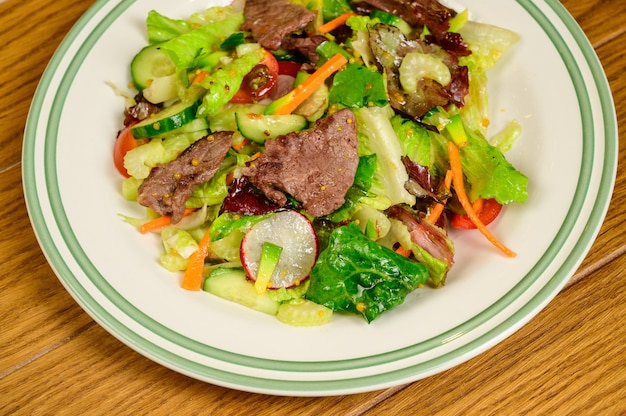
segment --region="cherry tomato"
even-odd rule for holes
[[[295,77],[300,69],[302,65],[302,64],[297,62],[291,61],[278,61],[279,74],[282,75],[289,75]]]
[[[240,88],[231,100],[234,103],[250,103],[261,99],[266,96],[275,85],[277,81],[279,72],[279,68],[277,60],[270,52],[266,51],[264,59],[251,70],[244,78]]]
[[[494,199],[485,199],[482,205],[482,209],[476,213],[483,224],[487,225],[497,218],[502,209],[502,205]],[[450,225],[455,228],[462,229],[475,229],[476,227],[469,217],[469,216],[462,214],[452,214],[450,217]]]
[[[123,176],[128,177],[130,176],[124,166],[124,157],[127,152],[148,141],[146,139],[136,140],[130,130],[131,126],[127,126],[119,133],[114,146],[113,157],[114,164],[117,169]]]

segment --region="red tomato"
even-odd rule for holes
[[[113,151],[113,158],[114,164],[117,169],[123,176],[128,177],[130,176],[124,166],[124,157],[128,151],[133,149],[146,142],[146,139],[139,140],[135,139],[130,130],[131,126],[127,126],[118,134]]]
[[[266,51],[265,58],[250,71],[244,78],[240,88],[231,100],[234,103],[250,103],[261,99],[266,96],[275,85],[277,81],[279,72],[279,68],[277,60],[270,52]]]
[[[483,201],[482,208],[479,212],[476,213],[483,224],[487,225],[497,218],[502,209],[502,205],[494,199],[487,199]],[[475,229],[476,227],[469,217],[468,215],[452,214],[450,218],[450,223],[452,227],[462,229]]]
[[[302,65],[302,64],[297,62],[291,61],[278,61],[279,74],[284,75],[289,75],[293,77],[297,77],[296,76]]]

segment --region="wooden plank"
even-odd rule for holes
[[[37,243],[27,215],[22,193],[19,167],[0,174],[1,193],[3,202],[0,206],[0,229],[13,237],[0,239],[0,306],[0,320],[2,324],[2,337],[0,337],[0,374],[14,371],[26,363],[74,336],[93,321],[74,301],[52,272]]]
[[[11,166],[18,165],[21,159],[21,146],[12,144],[22,142],[23,130],[33,94],[44,70],[57,47],[75,22],[94,1],[75,0],[60,2],[48,0],[38,2],[36,7],[32,7],[34,3],[12,0],[5,3],[0,3],[0,57],[0,73],[5,74],[0,83],[0,141],[0,173]],[[23,59],[27,54],[29,59]]]
[[[624,392],[626,388],[626,375],[623,358],[626,354],[626,325],[626,288],[623,283],[626,258],[624,254],[600,272],[559,294],[548,307],[515,334],[488,352],[448,371],[414,383],[368,413],[374,415],[414,414],[441,415],[474,414],[573,414],[580,415],[621,414],[624,409]],[[561,320],[554,317],[568,317]]]
[[[599,46],[624,33],[626,29],[626,2],[618,0],[605,1],[601,0],[588,0],[584,1],[574,0],[563,0],[562,3],[576,20],[585,32],[591,43],[595,46]]]

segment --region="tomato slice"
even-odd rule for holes
[[[128,151],[129,151],[148,141],[147,139],[143,139],[139,140],[135,139],[130,130],[131,126],[127,126],[119,133],[114,146],[113,153],[113,157],[114,165],[121,174],[126,177],[130,177],[124,166],[124,157]]]
[[[277,82],[279,71],[279,66],[277,60],[269,51],[265,51],[265,58],[258,64],[245,76],[239,89],[231,100],[234,103],[249,103],[260,100],[270,92]]]
[[[301,63],[293,61],[278,61],[278,71],[280,75],[289,75],[295,77],[300,69],[302,65]]]
[[[487,225],[495,220],[502,210],[502,205],[494,199],[485,199],[482,204],[482,208],[476,213],[483,224]],[[475,229],[476,227],[467,214],[452,214],[450,217],[450,225],[455,228],[462,229]]]

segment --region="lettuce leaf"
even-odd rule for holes
[[[345,69],[339,72],[334,76],[332,86],[330,90],[329,99],[330,105],[338,105],[351,108],[358,108],[372,106],[384,106],[388,103],[385,85],[382,74],[377,71],[371,70],[360,64],[348,64]]]
[[[264,58],[266,53],[264,49],[256,49],[233,60],[222,68],[218,69],[205,78],[199,85],[207,90],[197,114],[200,117],[208,117],[215,114],[226,104],[231,100],[238,90],[245,76]]]
[[[310,286],[305,298],[334,310],[340,310],[362,315],[368,323],[380,316],[385,311],[390,310],[403,303],[408,294],[425,283],[429,276],[426,267],[403,256],[367,238],[354,222],[334,230],[330,237],[329,245],[320,255],[317,262],[310,275]]]
[[[528,196],[527,190],[528,178],[507,161],[503,154],[497,147],[493,146],[483,137],[468,131],[469,144],[460,148],[460,153],[464,174],[469,184],[468,196],[472,202],[478,198],[489,199],[495,199],[501,204],[506,204],[514,202],[524,203]]]
[[[148,14],[146,21],[148,39],[150,44],[154,44],[170,40],[184,33],[190,32],[193,28],[189,22],[185,20],[173,19],[163,15],[152,9]]]
[[[168,54],[178,69],[180,70],[189,68],[196,59],[201,55],[214,52],[224,38],[238,30],[244,20],[243,14],[237,13],[226,17],[218,24],[201,26],[191,31],[181,34],[162,43],[160,47],[162,51]]]
[[[375,153],[377,157],[377,169],[371,191],[377,195],[388,198],[392,205],[405,203],[411,206],[415,204],[416,198],[405,189],[404,185],[409,178],[401,160],[403,154],[401,146],[390,120],[393,112],[389,106],[383,107],[363,107],[355,112],[359,128],[358,134],[360,154],[368,154]]]

